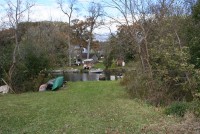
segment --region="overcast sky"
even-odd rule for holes
[[[35,6],[31,8],[30,19],[30,21],[34,21],[32,22],[39,21],[60,21],[67,22],[68,19],[66,15],[62,12],[57,3],[57,0],[32,0],[35,1]],[[101,0],[78,0],[76,7],[78,8],[78,12],[73,14],[72,20],[73,19],[78,19],[82,20],[86,19],[84,17],[88,15],[88,11],[87,13],[89,3],[93,1],[95,2],[99,2],[102,4]],[[106,38],[106,37],[110,32],[109,27],[112,31],[112,32],[116,31],[116,24],[114,25],[110,25],[102,26],[96,29],[95,29],[94,33],[98,35],[98,38]],[[5,21],[6,19],[1,13],[3,13],[3,7],[1,10],[0,17],[2,18],[2,21]],[[0,0],[1,1],[3,1],[0,3],[2,7],[3,6],[6,5],[4,0]],[[26,21],[28,17],[25,15],[23,20]],[[106,21],[108,22],[109,20],[107,19]],[[105,0],[108,1],[110,0]],[[113,14],[113,9],[112,12]],[[12,0],[14,1],[16,0]]]
[[[68,20],[66,15],[61,11],[57,3],[56,4],[56,0],[37,0],[36,5],[32,10],[33,10],[32,15],[33,15],[32,19],[34,20],[32,21],[45,20],[62,21],[66,22]],[[88,14],[87,9],[88,11],[88,6],[90,2],[94,1],[94,0],[78,0],[76,7],[78,8],[78,12],[73,14],[73,19],[77,18],[81,20],[84,20],[84,16],[87,16]],[[106,35],[110,32],[108,28],[109,27],[111,28],[113,32],[116,31],[116,27],[114,24],[113,26],[107,25],[106,27],[102,26],[96,29],[95,28],[95,33],[102,36]],[[101,4],[101,0],[95,0],[95,3],[96,2],[100,2]]]

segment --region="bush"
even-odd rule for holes
[[[189,110],[189,106],[188,103],[184,102],[177,102],[173,103],[168,107],[165,109],[165,114],[170,115],[174,115],[178,116],[183,117],[188,110]]]
[[[195,116],[200,117],[200,101],[199,100],[195,100],[191,102],[189,108],[189,110],[193,113],[195,114],[193,115],[197,115]]]
[[[174,67],[166,68],[170,66],[164,66],[166,67],[160,69],[161,65],[157,68],[153,66],[152,71],[153,76],[151,78],[149,77],[147,72],[143,71],[142,67],[140,62],[136,62],[130,67],[129,67],[124,78],[122,82],[123,85],[125,85],[128,92],[132,97],[142,99],[147,101],[152,104],[157,106],[164,105],[168,105],[176,101],[185,101],[189,102],[193,100],[194,96],[194,94],[196,91],[197,86],[197,82],[200,81],[197,77],[199,73],[194,70],[192,65],[185,64],[187,65],[187,67],[177,68]],[[178,65],[178,63],[175,64]]]
[[[45,78],[41,76],[41,72],[44,70],[49,68],[49,60],[47,56],[41,49],[37,49],[33,44],[22,44],[24,45],[22,48],[22,59],[18,63],[16,66],[15,73],[14,71],[13,78],[13,82],[12,84],[16,93],[31,91],[37,91],[40,84],[42,84]]]
[[[141,63],[136,63],[134,67],[132,67],[132,69],[127,71],[125,74],[125,76],[122,81],[121,84],[126,86],[128,92],[132,97],[141,99],[145,99],[147,96],[149,92],[148,87],[147,89],[148,85],[146,78],[147,80],[146,76],[147,78],[146,74],[143,74],[139,64]]]
[[[169,96],[166,91],[167,91],[166,88],[160,80],[156,79],[153,80],[148,77],[148,74],[143,72],[141,67],[140,62],[135,62],[133,66],[126,71],[125,76],[122,81],[121,84],[125,86],[128,92],[131,97],[140,99],[144,100],[153,105],[157,106],[169,104]]]

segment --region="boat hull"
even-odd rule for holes
[[[64,77],[62,76],[58,76],[60,77],[57,77],[53,83],[52,90],[55,90],[59,88],[63,85]]]

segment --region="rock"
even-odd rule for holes
[[[39,92],[44,91],[46,91],[47,85],[48,84],[42,84],[39,88]]]

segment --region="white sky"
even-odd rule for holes
[[[30,19],[30,21],[60,21],[67,22],[67,17],[61,10],[56,2],[56,0],[35,0],[35,6],[31,8]],[[87,10],[89,3],[89,2],[93,1],[95,2],[99,2],[102,0],[78,0],[78,3],[80,4],[77,5],[78,9],[79,9],[77,13],[73,14],[72,20],[73,19],[75,19],[84,20],[84,16],[88,15],[87,14]],[[99,35],[98,36],[98,37],[102,36],[102,38],[105,38],[110,32],[109,28],[113,31],[111,32],[115,32],[117,28],[116,29],[116,24],[112,24],[114,25],[109,25],[98,27],[100,28],[95,29],[94,33]],[[0,4],[1,8],[0,9],[0,17],[2,18],[0,21],[0,23],[6,21],[6,19],[2,14],[4,9],[1,7],[5,7],[4,4],[5,6],[4,0],[0,0],[1,1]],[[26,21],[28,17],[25,15],[23,19],[25,21]],[[105,20],[108,22],[109,22],[109,20]],[[1,28],[1,24],[0,26]]]

